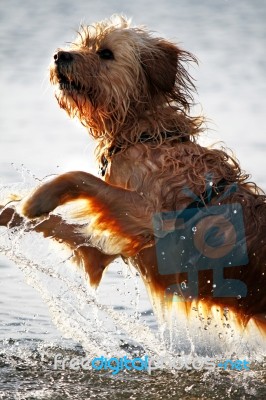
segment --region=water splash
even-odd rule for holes
[[[72,252],[63,245],[50,239],[44,239],[42,235],[35,232],[27,232],[24,225],[13,229],[0,228],[0,251],[14,261],[23,272],[27,282],[37,290],[49,308],[53,322],[67,338],[71,338],[82,345],[86,352],[92,356],[105,355],[114,356],[121,356],[137,348],[144,354],[155,356],[171,357],[182,354],[213,356],[225,355],[229,357],[233,354],[256,357],[259,361],[265,352],[265,344],[254,327],[240,334],[235,326],[232,318],[228,319],[228,311],[224,309],[223,316],[219,310],[214,310],[213,315],[205,315],[204,310],[194,307],[189,321],[176,307],[171,310],[165,321],[158,326],[154,317],[151,313],[145,314],[144,310],[149,307],[143,298],[145,291],[144,287],[136,273],[120,262],[113,263],[100,286],[99,290],[95,291],[88,284],[84,271],[74,266],[71,261]],[[36,184],[36,177],[24,175],[22,183],[7,185],[0,187],[0,204],[18,203]],[[186,290],[186,282],[183,282],[183,289]],[[145,307],[140,307],[141,302],[145,303]]]

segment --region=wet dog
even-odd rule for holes
[[[223,150],[201,147],[196,140],[204,128],[204,118],[190,115],[195,87],[186,67],[187,62],[197,62],[193,55],[167,40],[155,37],[145,28],[132,28],[125,18],[117,16],[81,29],[76,40],[69,48],[56,50],[50,69],[50,81],[55,86],[58,103],[71,117],[78,118],[97,142],[96,156],[100,167],[101,178],[79,171],[63,174],[37,188],[22,204],[22,215],[32,220],[44,215],[48,217],[34,228],[45,235],[64,242],[73,250],[76,261],[82,262],[92,285],[97,286],[108,264],[120,256],[140,272],[156,308],[171,308],[174,304],[188,313],[195,304],[210,312],[212,306],[229,308],[244,327],[252,317],[262,327],[266,327],[266,200],[262,192],[255,184],[248,182],[248,176],[243,173],[237,161]],[[69,202],[73,203],[75,223],[68,223],[52,211]],[[21,224],[22,218],[10,208],[3,210],[0,218],[1,224],[12,226]]]

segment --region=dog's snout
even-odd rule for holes
[[[58,52],[54,54],[54,61],[57,65],[60,62],[71,62],[73,59],[73,57],[71,53],[66,51],[59,50]]]

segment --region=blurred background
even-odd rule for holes
[[[18,179],[15,167],[19,169],[22,164],[38,176],[79,168],[97,172],[93,157],[93,145],[86,132],[77,122],[71,121],[63,111],[59,109],[49,84],[48,66],[56,48],[62,46],[74,39],[80,23],[90,23],[107,17],[114,13],[122,13],[132,19],[132,25],[145,25],[159,35],[171,39],[196,55],[200,64],[190,69],[195,78],[198,92],[196,100],[200,105],[195,112],[202,111],[209,119],[209,130],[206,135],[210,144],[220,139],[235,152],[244,169],[249,172],[257,183],[266,189],[265,166],[266,142],[265,111],[266,76],[265,57],[266,25],[266,3],[261,0],[167,0],[163,2],[156,0],[126,2],[121,0],[108,1],[104,0],[48,0],[44,2],[10,0],[0,2],[0,43],[1,47],[0,60],[1,76],[0,121],[0,182]],[[10,166],[14,162],[15,168]]]
[[[198,104],[193,113],[202,112],[209,120],[209,128],[201,139],[202,143],[213,143],[220,141],[233,150],[243,167],[262,188],[266,190],[266,135],[265,116],[266,70],[265,59],[266,37],[266,2],[262,0],[136,0],[128,2],[121,0],[48,0],[44,1],[26,0],[0,0],[0,83],[1,87],[0,104],[0,186],[22,180],[21,173],[28,171],[40,178],[50,174],[79,169],[97,173],[98,168],[94,161],[93,153],[94,145],[85,129],[70,119],[58,106],[49,83],[48,69],[55,50],[74,39],[80,23],[91,23],[105,18],[114,13],[121,13],[132,18],[132,25],[145,25],[157,34],[172,40],[197,56],[200,65],[189,68],[196,81],[198,95],[194,98]],[[22,271],[2,255],[0,259],[0,383],[0,398],[7,399],[63,399],[111,398],[107,392],[112,391],[112,398],[127,399],[174,399],[178,398],[187,399],[193,394],[193,398],[218,399],[222,398],[241,399],[265,398],[263,394],[263,368],[259,366],[258,376],[241,374],[229,381],[225,375],[210,376],[207,380],[200,372],[196,375],[184,373],[184,378],[171,381],[164,375],[157,379],[129,380],[103,381],[95,375],[84,378],[82,374],[58,376],[48,370],[47,375],[38,372],[40,367],[39,359],[43,354],[38,347],[42,343],[59,341],[62,350],[66,346],[48,314],[48,308],[36,290],[26,284]],[[102,287],[106,302],[116,299],[118,310],[123,310],[129,291],[121,291],[122,299],[112,287],[116,284],[124,284],[124,277],[112,267],[111,274]],[[139,297],[145,310],[145,320],[151,328],[154,323],[154,317],[143,288]],[[76,356],[79,338],[70,335],[74,340],[71,349]],[[42,390],[58,391],[59,397],[45,395]],[[36,246],[36,254],[43,249]],[[54,303],[55,298],[51,298],[50,308]]]
[[[195,78],[198,91],[195,101],[199,103],[193,113],[202,112],[209,118],[209,129],[202,138],[203,142],[213,143],[220,140],[235,152],[243,168],[248,171],[256,182],[266,189],[265,165],[266,146],[265,107],[266,79],[265,54],[266,28],[266,2],[259,0],[170,0],[161,1],[155,0],[127,2],[120,0],[109,1],[97,0],[46,0],[45,2],[11,0],[0,2],[0,66],[1,70],[0,123],[0,185],[21,180],[21,172],[27,170],[41,179],[46,175],[71,170],[81,169],[97,173],[98,168],[94,161],[93,153],[94,145],[85,129],[76,121],[71,120],[58,106],[49,83],[48,68],[55,50],[74,39],[80,23],[92,23],[118,12],[132,18],[132,25],[145,25],[157,34],[170,39],[198,56],[199,64],[189,70]],[[36,292],[25,284],[21,272],[5,258],[1,257],[0,261],[2,268],[0,298],[2,306],[2,319],[7,325],[4,335],[10,330],[10,323],[21,315],[21,307],[29,314],[34,315],[33,302],[46,316],[47,312]],[[41,323],[43,327],[45,318],[49,326],[50,319],[44,316]]]

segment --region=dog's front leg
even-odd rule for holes
[[[135,192],[111,185],[92,175],[84,172],[74,171],[59,176],[38,188],[25,202],[21,212],[28,218],[35,218],[53,211],[56,207],[77,199],[81,199],[86,200],[87,206],[81,210],[77,210],[77,214],[85,218],[93,217],[93,222],[90,222],[90,229],[89,236],[94,235],[96,245],[102,246],[105,253],[112,254],[121,254],[126,257],[134,255],[142,248],[153,245],[152,206],[142,196]]]
[[[51,215],[46,219],[38,223],[27,221],[22,217],[11,207],[4,207],[0,205],[0,227],[4,226],[10,229],[18,227],[24,229],[25,232],[34,231],[42,234],[45,238],[49,237],[61,243],[63,243],[73,251],[73,261],[79,265],[83,265],[84,268],[89,277],[91,286],[98,286],[102,277],[102,275],[105,269],[118,255],[111,255],[105,254],[95,247],[92,247],[90,241],[79,232],[79,225],[69,224],[57,215]]]

